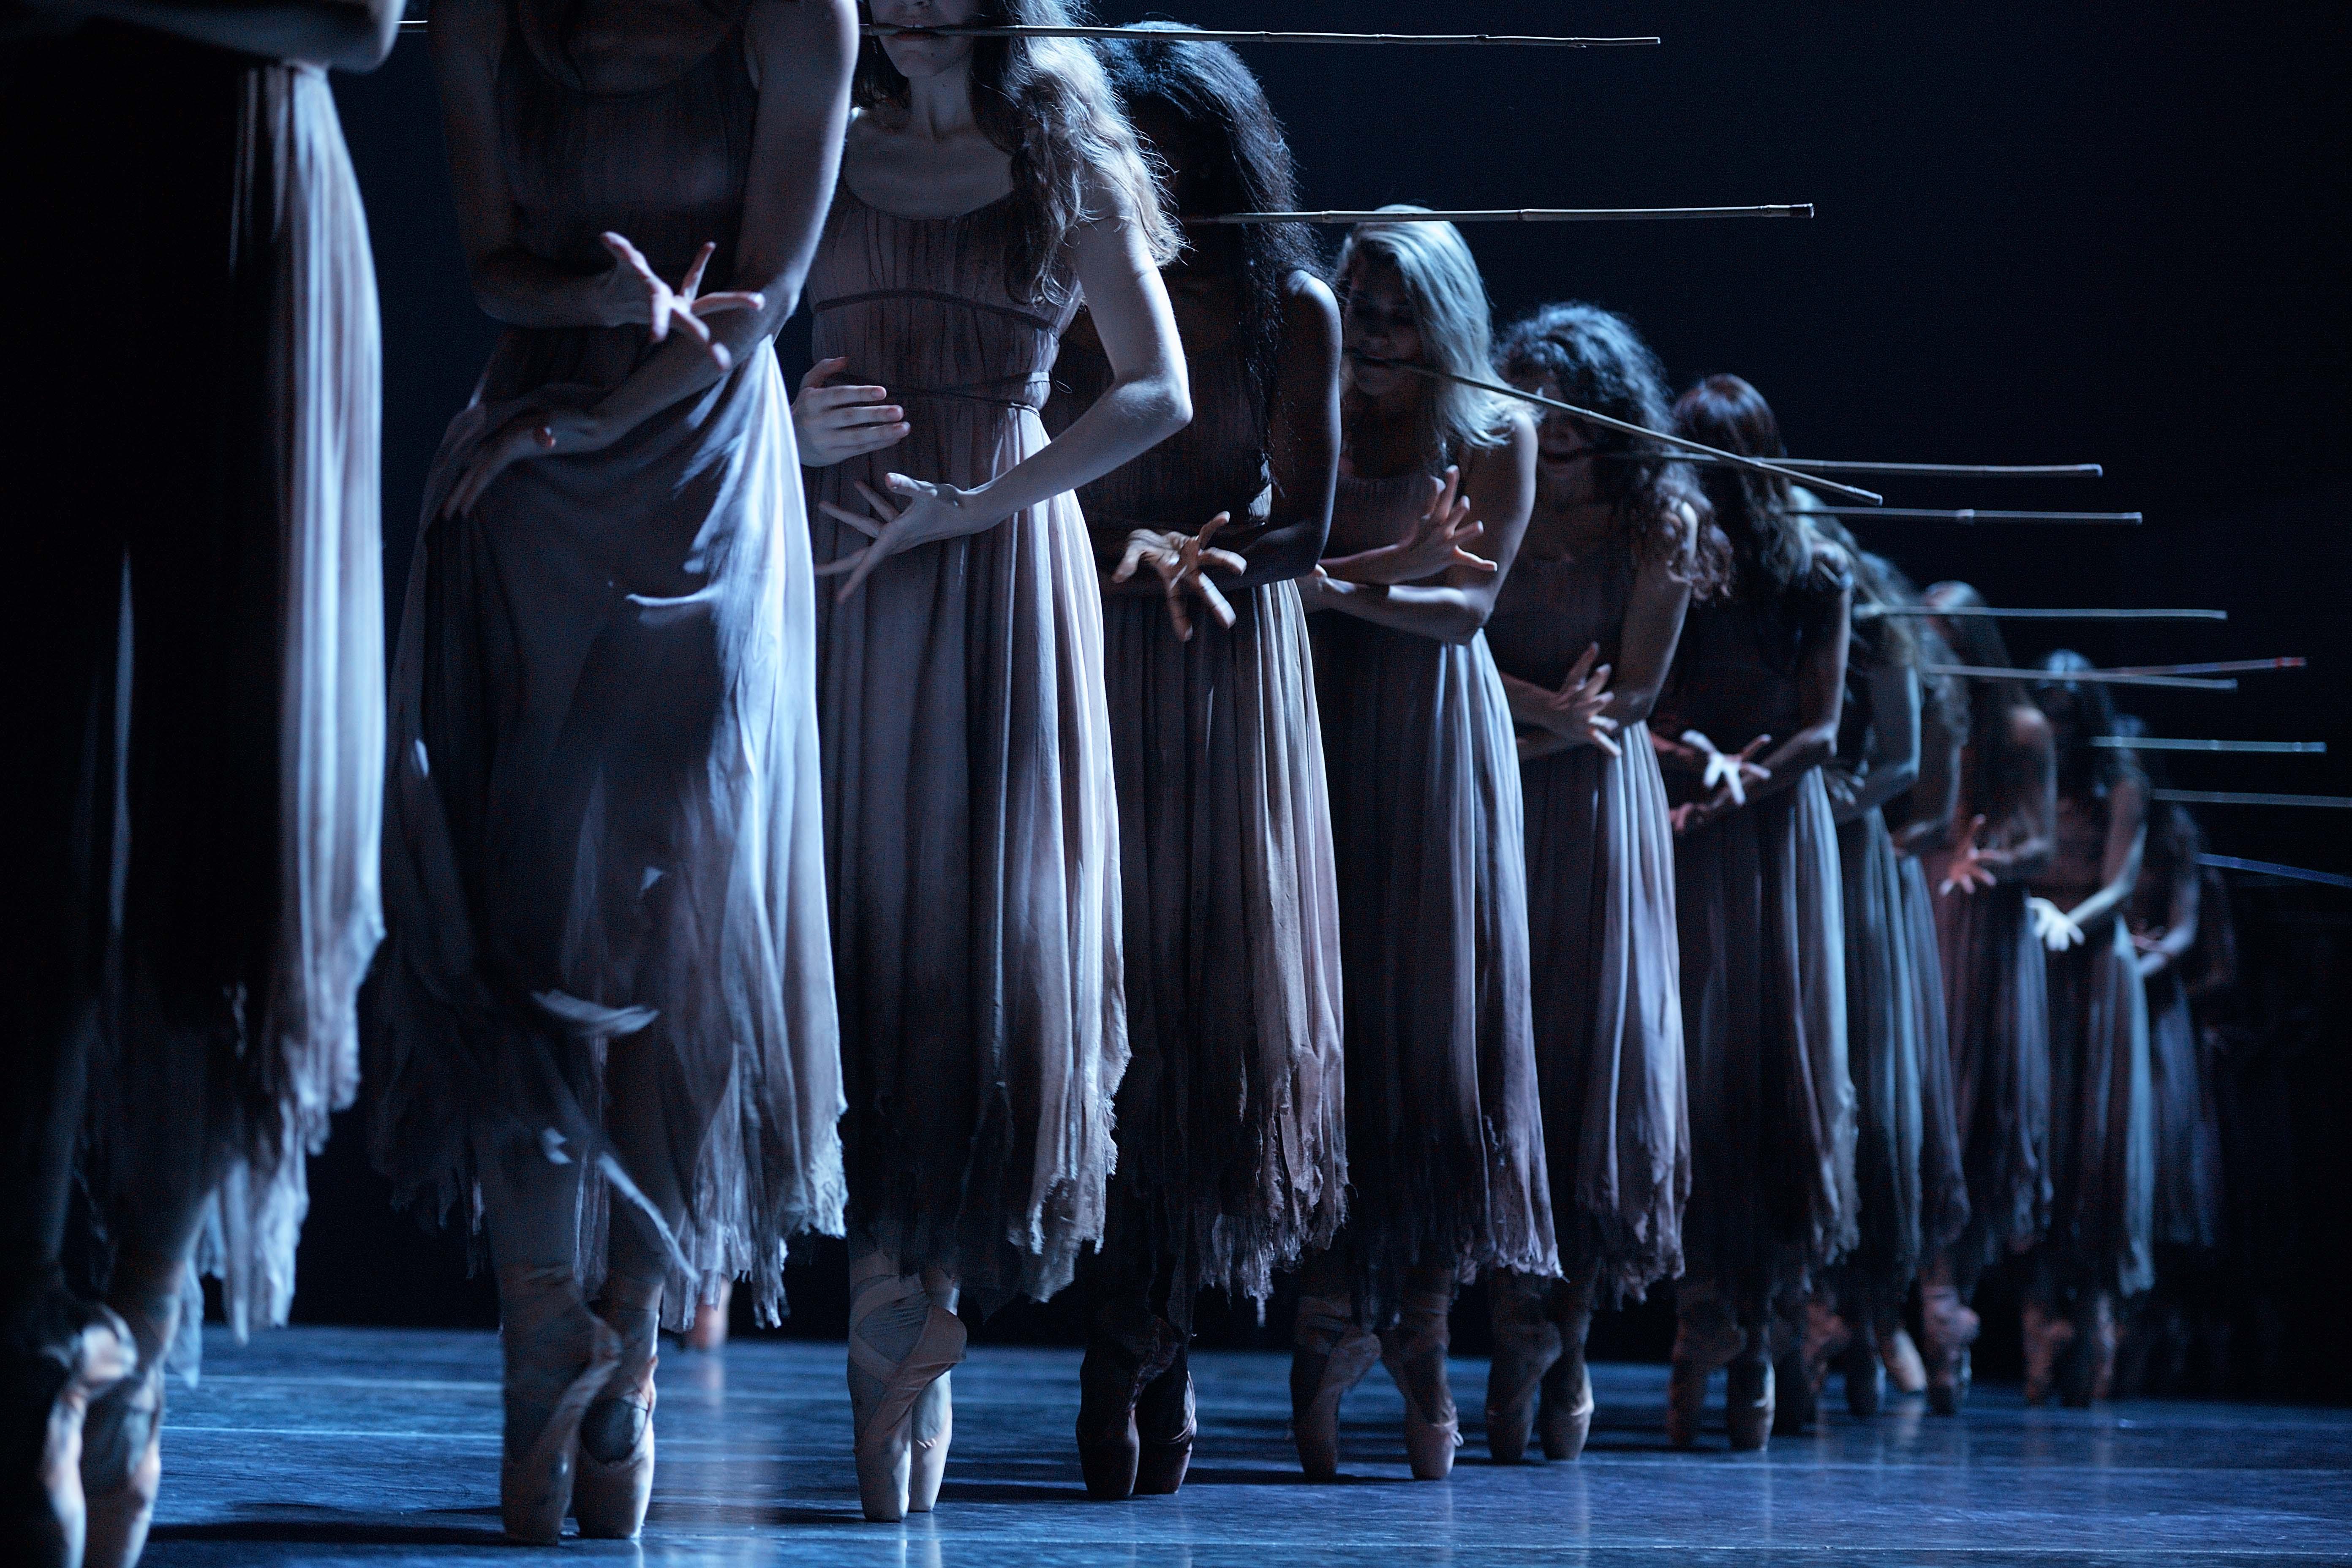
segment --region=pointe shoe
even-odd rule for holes
[[[1187,1352],[1180,1346],[1171,1366],[1145,1388],[1134,1413],[1139,1452],[1133,1489],[1137,1496],[1171,1495],[1179,1490],[1188,1471],[1197,1431],[1196,1411]]]
[[[1544,1390],[1546,1377],[1563,1354],[1562,1333],[1547,1310],[1548,1281],[1524,1274],[1505,1271],[1490,1278],[1488,1298],[1494,1345],[1485,1400],[1485,1418],[1491,1458],[1497,1464],[1517,1464],[1523,1460],[1536,1422],[1538,1399]]]
[[[941,1488],[953,1430],[952,1372],[942,1372],[924,1391],[915,1405],[911,1420],[908,1512],[933,1512]],[[944,1275],[932,1270],[925,1275],[925,1291],[934,1307],[952,1316],[956,1313],[960,1291]]]
[[[869,1522],[900,1522],[910,1507],[916,1410],[929,1388],[963,1359],[967,1335],[960,1318],[933,1300],[918,1279],[895,1273],[895,1267],[877,1254],[877,1268],[853,1280],[853,1312],[848,1342],[849,1380],[855,1425],[854,1454],[863,1510]],[[909,1310],[919,1301],[924,1315],[920,1331],[904,1355],[895,1361],[872,1342],[864,1329],[876,1313],[899,1307]],[[940,1429],[931,1441],[943,1460],[946,1432]]]
[[[1538,1425],[1543,1451],[1549,1460],[1568,1461],[1579,1458],[1589,1436],[1595,1404],[1592,1384],[1580,1341],[1556,1363],[1545,1377]]]
[[[1417,1480],[1436,1480],[1449,1478],[1461,1440],[1458,1411],[1451,1393],[1447,1368],[1453,1284],[1449,1279],[1443,1287],[1407,1289],[1398,1324],[1381,1332],[1381,1361],[1405,1399],[1404,1435],[1411,1472]]]
[[[1101,1500],[1122,1500],[1135,1494],[1142,1454],[1137,1408],[1147,1388],[1171,1371],[1181,1348],[1181,1339],[1172,1326],[1137,1309],[1132,1316],[1143,1320],[1112,1327],[1099,1322],[1089,1339],[1080,1370],[1081,1401],[1075,1434],[1088,1494]]]
[[[1666,1429],[1670,1444],[1678,1447],[1690,1447],[1696,1441],[1708,1380],[1715,1369],[1728,1364],[1745,1347],[1746,1338],[1713,1284],[1689,1281],[1679,1288],[1677,1298],[1677,1326],[1669,1380]]]
[[[1850,1341],[1837,1359],[1850,1414],[1861,1419],[1875,1418],[1884,1408],[1886,1383],[1885,1365],[1870,1325],[1866,1321],[1856,1324]]]
[[[732,1279],[721,1279],[713,1299],[698,1302],[694,1319],[681,1340],[685,1348],[698,1352],[710,1352],[724,1348],[729,1340]]]
[[[1885,1370],[1888,1384],[1895,1393],[1909,1396],[1926,1392],[1928,1380],[1927,1368],[1918,1348],[1906,1329],[1898,1325],[1879,1337],[1878,1351]]]
[[[1737,1452],[1765,1449],[1773,1427],[1775,1402],[1775,1371],[1770,1358],[1760,1344],[1752,1346],[1727,1365],[1727,1431],[1730,1448]]]
[[[2037,1301],[2029,1299],[2021,1308],[2024,1373],[2024,1402],[2031,1406],[2046,1403],[2052,1394],[2059,1355],[2076,1339],[2075,1325]]]
[[[623,1359],[622,1338],[585,1308],[570,1265],[499,1268],[498,1278],[502,1322],[504,1433],[500,1471],[500,1513],[505,1532],[519,1542],[557,1544],[572,1501],[581,1423]]]
[[[33,1293],[0,1342],[0,1415],[18,1454],[34,1459],[33,1473],[6,1478],[14,1495],[0,1516],[0,1537],[14,1542],[22,1560],[37,1568],[63,1568],[84,1562],[88,1519],[80,1465],[85,1425],[91,1402],[134,1373],[138,1365],[137,1343],[131,1330],[111,1309],[77,1300],[58,1283]]]
[[[647,1511],[655,1468],[654,1413],[662,1281],[610,1276],[594,1312],[617,1334],[623,1345],[620,1362],[600,1396],[587,1407],[582,1425],[572,1503],[583,1538],[636,1540]]]
[[[1340,1298],[1303,1296],[1299,1299],[1296,1345],[1290,1377],[1294,1437],[1304,1475],[1312,1481],[1329,1481],[1337,1477],[1339,1462],[1338,1423],[1340,1402],[1381,1357],[1381,1341],[1355,1319],[1352,1303]]]
[[[2109,1400],[2113,1394],[2118,1343],[2118,1331],[2113,1297],[2103,1291],[2094,1294],[2084,1305],[2076,1336],[2082,1347],[2074,1375],[2067,1380],[2063,1402],[2072,1406],[2080,1407]]]
[[[1978,1315],[1962,1302],[1956,1288],[1948,1284],[1928,1284],[1922,1287],[1923,1352],[1930,1410],[1938,1415],[1956,1415],[1965,1403],[1971,1379],[1970,1348],[1981,1327]]]
[[[1777,1364],[1775,1382],[1777,1400],[1773,1430],[1776,1435],[1789,1436],[1811,1432],[1819,1423],[1821,1397],[1832,1363],[1853,1342],[1853,1332],[1829,1305],[1818,1299],[1807,1299],[1798,1321],[1788,1326],[1794,1331],[1789,1354]]]
[[[117,1260],[108,1292],[110,1303],[132,1331],[140,1365],[90,1406],[84,1426],[79,1476],[87,1507],[88,1531],[83,1560],[86,1568],[130,1568],[142,1552],[160,1485],[160,1445],[167,1360],[179,1327],[186,1270],[181,1259],[164,1260],[126,1249]]]

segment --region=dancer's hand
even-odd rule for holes
[[[599,449],[608,439],[598,420],[587,410],[532,406],[513,416],[480,442],[445,497],[439,516],[448,518],[468,514],[490,484],[513,463],[551,455],[568,455]]]
[[[1442,480],[1431,479],[1432,495],[1412,534],[1393,548],[1381,575],[1391,583],[1411,583],[1460,564],[1483,573],[1495,573],[1497,563],[1471,552],[1467,547],[1483,536],[1484,523],[1471,519],[1469,500],[1460,493],[1460,468],[1449,465]]]
[[[714,338],[704,318],[734,310],[763,309],[764,295],[750,291],[728,291],[698,296],[704,271],[717,247],[706,241],[679,286],[674,290],[630,241],[616,232],[605,231],[599,239],[615,259],[604,284],[614,300],[616,321],[648,323],[650,342],[663,342],[673,326],[702,345],[720,370],[732,368],[732,352]]]
[[[2004,852],[1984,849],[1977,838],[1988,819],[1980,814],[1973,817],[1966,833],[1962,836],[1945,868],[1946,873],[1937,890],[1941,896],[1956,893],[1965,896],[1994,887],[1998,880],[1994,870],[2008,858]]]
[[[1591,744],[1614,757],[1622,755],[1615,738],[1622,726],[1603,713],[1611,699],[1607,687],[1612,667],[1597,663],[1598,645],[1591,643],[1571,668],[1559,687],[1529,716],[1534,721],[1571,746]]]
[[[1715,788],[1734,806],[1745,805],[1747,788],[1770,779],[1770,770],[1753,762],[1753,758],[1772,740],[1769,734],[1757,736],[1737,753],[1722,753],[1706,735],[1695,730],[1685,730],[1679,740],[1705,759],[1701,787]]]
[[[2050,952],[2063,952],[2084,942],[2085,936],[2082,927],[2052,901],[2039,897],[2029,898],[2027,908],[2033,933]]]
[[[1231,628],[1236,616],[1226,598],[1205,574],[1212,569],[1237,575],[1246,572],[1246,561],[1232,552],[1208,547],[1208,542],[1230,520],[1229,512],[1220,511],[1195,534],[1142,529],[1130,531],[1122,560],[1110,579],[1119,584],[1130,580],[1139,565],[1148,565],[1162,581],[1170,617],[1180,640],[1190,641],[1192,625],[1185,600],[1187,593],[1201,598],[1222,626]]]
[[[887,448],[903,439],[911,431],[902,406],[887,403],[887,388],[878,385],[829,385],[825,384],[847,368],[846,357],[834,357],[818,362],[804,374],[791,410],[801,464],[814,468],[829,467],[847,458]]]
[[[850,574],[835,597],[845,603],[886,559],[905,550],[980,532],[1003,521],[1001,516],[985,515],[971,493],[951,485],[918,480],[900,474],[886,474],[884,484],[906,503],[898,507],[862,480],[855,486],[876,515],[865,517],[828,501],[819,503],[819,510],[870,537],[875,542],[858,552],[815,567],[817,576]]]

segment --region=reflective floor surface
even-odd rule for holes
[[[1195,1363],[1202,1437],[1191,1479],[1177,1497],[1099,1505],[1085,1498],[1070,1435],[1076,1405],[1076,1352],[979,1348],[956,1376],[956,1447],[938,1513],[898,1527],[863,1523],[847,1461],[849,1417],[838,1344],[741,1342],[713,1356],[667,1351],[660,1373],[659,1480],[643,1543],[582,1542],[536,1551],[506,1545],[498,1529],[499,1353],[491,1334],[293,1329],[236,1348],[213,1335],[200,1387],[173,1386],[165,1444],[165,1492],[147,1561],[158,1567],[303,1563],[457,1565],[608,1563],[1059,1568],[1066,1564],[2009,1563],[2125,1564],[2352,1562],[2352,1412],[2193,1404],[2125,1404],[2099,1413],[2024,1410],[2013,1389],[1980,1389],[1963,1419],[1928,1417],[1914,1400],[1865,1425],[1836,1412],[1819,1436],[1776,1440],[1766,1455],[1729,1455],[1719,1438],[1680,1455],[1663,1443],[1663,1367],[1597,1367],[1600,1420],[1581,1462],[1500,1468],[1483,1461],[1483,1363],[1454,1364],[1468,1440],[1450,1482],[1413,1483],[1403,1466],[1400,1398],[1377,1369],[1346,1405],[1346,1479],[1322,1488],[1300,1481],[1287,1439],[1286,1357],[1252,1352],[1203,1353]]]

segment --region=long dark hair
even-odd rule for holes
[[[1570,301],[1545,305],[1508,327],[1493,352],[1496,373],[1506,381],[1551,381],[1565,401],[1619,420],[1662,431],[1672,427],[1663,366],[1629,321],[1595,304]],[[1703,590],[1720,586],[1729,571],[1729,546],[1722,534],[1706,522],[1710,508],[1691,468],[1635,436],[1580,423],[1579,430],[1594,448],[1594,485],[1622,536],[1640,560],[1663,562],[1675,575]],[[1695,539],[1683,524],[1678,503],[1688,504],[1702,521]]]
[[[1097,46],[1102,67],[1130,116],[1144,103],[1162,107],[1181,123],[1186,142],[1181,186],[1171,180],[1166,203],[1181,218],[1209,217],[1237,211],[1288,211],[1297,209],[1297,184],[1292,153],[1261,86],[1235,51],[1223,44],[1117,38]],[[1234,230],[1244,341],[1252,386],[1263,401],[1273,392],[1286,280],[1297,271],[1320,275],[1319,260],[1310,227],[1301,223],[1246,225]],[[1197,31],[1185,23],[1145,22],[1141,27],[1173,34]]]
[[[1073,229],[1106,215],[1088,206],[1087,186],[1098,179],[1120,193],[1147,237],[1155,263],[1164,265],[1180,249],[1180,239],[1161,210],[1158,189],[1092,51],[1077,40],[1045,37],[975,39],[971,64],[971,96],[977,127],[1012,159],[1013,200],[1019,216],[1005,259],[1008,286],[1017,299],[1060,300],[1063,287],[1054,276],[1055,263]],[[853,102],[863,110],[908,104],[910,83],[889,61],[878,38],[862,39],[853,82]],[[1080,19],[1081,10],[1060,0],[982,0],[969,26],[1070,26]]]
[[[2071,649],[2057,649],[2047,655],[2041,665],[2045,676],[2034,687],[2035,701],[2048,713],[2051,698],[2063,694],[2073,705],[2076,721],[2055,753],[2060,794],[2076,798],[2104,798],[2115,785],[2141,776],[2134,753],[2124,747],[2095,744],[2095,741],[2117,739],[2121,732],[2109,691],[2103,683],[2067,679],[2068,675],[2095,668],[2086,657]]]
[[[1804,527],[1794,508],[1788,480],[1743,468],[1719,468],[1705,469],[1701,483],[1718,525],[1728,538],[1739,577],[1756,576],[1781,590],[1796,586],[1808,576],[1813,560]],[[1776,458],[1786,455],[1775,416],[1759,392],[1736,374],[1713,374],[1684,392],[1672,407],[1676,432],[1740,456]]]
[[[1966,793],[1975,810],[1991,810],[1989,770],[2008,747],[2010,717],[2018,710],[2036,708],[2030,689],[2021,677],[1966,677],[1959,686],[1970,756]],[[1948,616],[1950,647],[1960,665],[2007,669],[2015,668],[1995,619],[1986,616]],[[1929,609],[1980,607],[1986,603],[1980,594],[1968,583],[1949,580],[1932,584],[1920,597]]]

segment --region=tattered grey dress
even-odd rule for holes
[[[811,571],[788,408],[773,354],[754,352],[710,388],[657,413],[604,451],[518,461],[459,519],[436,514],[477,447],[530,399],[593,402],[652,353],[644,327],[508,329],[468,408],[453,422],[428,480],[394,679],[385,871],[391,930],[369,1059],[376,1156],[402,1193],[473,1204],[472,1131],[520,1125],[582,1158],[605,1155],[601,1067],[608,1051],[659,1051],[687,1220],[678,1238],[691,1276],[669,1281],[669,1315],[688,1317],[721,1278],[750,1274],[763,1314],[779,1310],[786,1240],[796,1233],[841,1231],[840,1086],[821,851]],[[737,30],[667,85],[633,95],[600,95],[579,85],[523,10],[498,64],[500,148],[525,247],[568,269],[602,267],[601,230],[624,232],[671,279],[711,239],[710,287],[730,288],[757,99]],[[592,1289],[602,1269],[602,1181],[583,1221],[583,1268]]]
[[[1631,723],[1620,731],[1621,757],[1590,745],[1526,762],[1520,770],[1525,808],[1533,1036],[1544,1110],[1545,1146],[1563,1271],[1570,1280],[1593,1279],[1602,1305],[1635,1296],[1683,1268],[1682,1221],[1691,1177],[1671,831],[1665,790],[1646,723]],[[1614,664],[1638,565],[1627,545],[1614,541],[1580,560],[1550,560],[1520,552],[1499,594],[1486,635],[1500,671],[1549,689],[1556,689],[1588,646],[1598,643],[1601,662]]]
[[[1331,1238],[1343,1209],[1346,1179],[1339,930],[1329,810],[1307,626],[1294,581],[1225,591],[1237,618],[1226,629],[1196,600],[1190,642],[1178,638],[1161,595],[1113,595],[1105,598],[1105,678],[1118,791],[1128,1029],[1131,1058],[1116,1102],[1118,1153],[1106,1252],[1181,1326],[1189,1325],[1193,1298],[1204,1288],[1265,1300],[1275,1270]],[[1194,419],[1185,429],[1078,493],[1101,563],[1115,567],[1129,532],[1140,527],[1195,532],[1221,510],[1233,520],[1212,542],[1248,557],[1263,531],[1268,416],[1240,351],[1189,358]],[[1071,390],[1047,415],[1049,426],[1076,416],[1109,379],[1099,352],[1066,353],[1055,379]]]
[[[1717,1284],[1746,1325],[1759,1326],[1775,1292],[1804,1288],[1813,1272],[1838,1259],[1856,1240],[1855,1108],[1849,1071],[1841,885],[1835,831],[1818,768],[1790,785],[1675,841],[1684,1026],[1691,1112],[1693,1183],[1685,1225],[1685,1275]],[[1657,727],[1669,735],[1696,731],[1727,753],[1760,734],[1787,736],[1801,723],[1798,672],[1813,638],[1833,635],[1844,566],[1823,556],[1806,583],[1780,593],[1744,583],[1735,598],[1691,609]],[[1699,799],[1700,778],[1679,772],[1668,776],[1670,797]]]
[[[1508,705],[1483,635],[1446,644],[1331,611],[1311,616],[1317,689],[1331,793],[1345,983],[1347,1134],[1351,1194],[1345,1244],[1367,1305],[1377,1314],[1407,1267],[1557,1272],[1531,1023],[1523,806]],[[1428,500],[1428,479],[1411,473],[1384,479],[1339,479],[1330,553],[1348,553],[1403,537]]]
[[[2189,993],[2197,966],[2210,945],[2201,935],[2192,949],[2146,981],[2156,1148],[2154,1239],[2158,1245],[2210,1252],[2220,1247],[2225,1222],[2217,1092]],[[2169,924],[2175,877],[2201,875],[2198,868],[2145,868],[2133,898],[2133,928],[2152,931]],[[2218,901],[2200,911],[2200,922],[2227,920],[2226,909]]]
[[[818,641],[828,869],[849,1109],[843,1127],[855,1227],[908,1268],[943,1268],[984,1301],[1051,1295],[1069,1281],[1079,1247],[1103,1236],[1114,1097],[1128,1060],[1121,966],[1118,799],[1104,681],[1103,620],[1092,548],[1075,497],[1066,492],[975,534],[904,552],[882,564],[845,604],[821,596]],[[1059,338],[1080,302],[1065,260],[1052,269],[1046,300],[1014,297],[1005,258],[1018,214],[1009,197],[955,218],[908,219],[870,207],[841,185],[807,287],[817,357],[846,356],[848,380],[883,384],[906,406],[913,432],[896,447],[811,472],[810,524],[821,561],[853,554],[867,537],[814,509],[819,500],[865,512],[855,481],[880,489],[888,471],[970,488],[1008,470],[1047,441],[1040,418]]]

